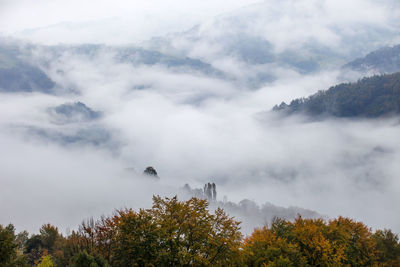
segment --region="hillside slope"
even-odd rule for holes
[[[4,45],[0,45],[0,92],[28,92],[39,91],[41,92],[50,93],[55,84],[41,69],[21,59],[20,56],[21,52],[17,46]]]
[[[349,69],[366,73],[381,74],[388,73],[392,73],[400,71],[400,44],[392,47],[384,47],[368,54],[364,58],[359,58],[344,65],[344,69]]]
[[[302,113],[307,115],[316,116],[324,115],[340,117],[377,117],[396,114],[400,113],[400,73],[393,73],[395,74],[376,76],[362,79],[355,83],[345,83],[334,86],[325,91],[321,91],[307,98],[295,99],[288,105],[283,102],[272,109],[278,111],[288,114]]]

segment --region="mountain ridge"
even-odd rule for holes
[[[378,75],[363,78],[353,83],[344,83],[331,87],[327,90],[322,90],[306,98],[300,98],[292,100],[290,104],[282,103],[273,107],[273,111],[277,111],[286,115],[297,114],[303,114],[311,116],[357,117],[375,118],[385,116],[396,115],[400,113],[400,72],[392,74]]]

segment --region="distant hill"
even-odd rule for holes
[[[298,1],[282,1],[270,0],[250,4],[220,15],[184,31],[154,38],[145,43],[149,48],[159,51],[173,51],[187,55],[196,55],[211,62],[229,57],[235,59],[243,65],[252,66],[259,66],[255,71],[273,75],[276,67],[287,68],[302,74],[313,73],[318,71],[337,67],[395,40],[398,36],[399,20],[390,20],[390,27],[383,23],[371,23],[368,18],[348,21],[336,10],[331,9],[329,4],[324,1],[318,5],[300,5]],[[391,8],[389,13],[397,12],[397,6],[390,4]],[[335,20],[331,20],[328,14],[335,14]],[[360,8],[367,3],[362,3]],[[308,30],[298,30],[303,28]]]
[[[315,211],[298,207],[291,206],[286,208],[286,207],[277,206],[271,203],[267,202],[261,205],[261,206],[252,200],[244,199],[237,203],[232,202],[227,200],[226,195],[223,201],[217,201],[217,194],[216,185],[208,183],[204,187],[204,189],[198,188],[191,188],[187,183],[183,188],[183,193],[189,197],[195,197],[201,199],[207,199],[210,204],[211,209],[222,208],[231,216],[241,221],[241,229],[242,233],[248,234],[252,232],[255,227],[261,227],[267,223],[271,223],[275,218],[279,218],[294,221],[299,215],[305,218],[320,218],[324,216]]]
[[[133,47],[108,46],[93,44],[71,45],[44,46],[31,44],[21,49],[18,45],[11,45],[0,42],[0,92],[29,92],[38,91],[47,93],[51,93],[55,83],[38,66],[44,67],[46,72],[46,67],[66,53],[84,57],[91,60],[103,54],[113,55],[114,60],[117,62],[131,64],[135,66],[144,65],[152,66],[159,65],[167,68],[172,71],[198,74],[216,78],[227,78],[226,74],[209,64],[198,59],[182,56],[175,56],[161,53],[156,51]],[[39,58],[31,58],[35,51],[46,54],[47,57]],[[35,64],[30,63],[26,58],[30,58]],[[146,87],[144,84],[137,89]]]
[[[288,105],[283,102],[278,106],[277,104],[272,110],[281,112],[285,114],[304,114],[314,116],[358,117],[364,117],[371,118],[400,113],[400,72],[388,75],[383,75],[364,78],[354,83],[345,83],[334,86],[325,91],[321,91],[307,98],[295,99]]]
[[[349,69],[365,73],[382,74],[388,73],[392,73],[400,71],[400,44],[392,47],[385,47],[367,54],[365,57],[357,59],[344,65],[344,69]]]
[[[178,72],[186,72],[197,73],[214,77],[223,78],[225,74],[211,65],[198,59],[182,56],[177,56],[161,53],[156,51],[133,46],[110,46],[95,44],[83,44],[79,45],[67,45],[45,46],[36,46],[40,49],[51,55],[47,60],[54,60],[60,57],[65,53],[69,53],[73,55],[83,56],[91,60],[103,54],[107,54],[112,55],[116,62],[131,64],[135,66],[144,65],[152,66],[155,65],[159,65]]]
[[[29,92],[38,91],[48,93],[50,93],[55,84],[42,70],[20,58],[21,52],[17,46],[5,45],[0,44],[0,92]]]
[[[87,122],[95,120],[101,118],[101,112],[95,111],[81,102],[77,102],[73,103],[67,103],[54,107],[48,109],[48,113],[50,114],[52,122],[58,124],[65,124],[72,123]]]

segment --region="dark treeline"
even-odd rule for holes
[[[221,208],[210,213],[207,200],[195,198],[180,202],[177,197],[171,198],[153,197],[153,208],[136,211],[131,209],[117,210],[112,216],[84,221],[78,229],[65,236],[60,233],[57,227],[49,224],[43,225],[38,234],[29,235],[26,231],[16,234],[13,225],[0,226],[0,266],[47,266],[103,267],[108,266],[400,266],[400,247],[398,236],[389,230],[378,230],[374,232],[362,223],[341,217],[328,221],[320,219],[304,219],[300,216],[294,221],[276,219],[269,225],[255,231],[244,239],[240,231],[240,223],[225,214]]]
[[[395,74],[375,76],[362,79],[355,83],[345,83],[337,85],[325,91],[321,91],[306,98],[292,100],[289,105],[283,102],[279,106],[275,106],[273,110],[283,112],[287,114],[302,113],[307,115],[316,116],[324,115],[340,117],[365,117],[370,118],[396,114],[400,114],[400,72]]]

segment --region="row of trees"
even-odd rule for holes
[[[348,218],[340,217],[327,222],[321,219],[304,219],[299,217],[293,222],[276,219],[269,228],[255,229],[251,236],[247,237],[244,241],[243,246],[243,250],[244,262],[249,266],[400,266],[400,247],[398,236],[394,234],[389,230],[379,230],[374,233],[366,226],[360,222],[356,222]]]
[[[299,217],[293,222],[277,219],[268,227],[257,229],[249,236],[243,239],[238,222],[228,216],[220,209],[216,209],[212,214],[209,210],[207,201],[195,198],[185,201],[179,201],[177,197],[171,198],[154,197],[153,208],[134,211],[130,209],[118,210],[112,216],[102,217],[96,221],[92,219],[83,222],[77,231],[65,236],[59,233],[57,227],[47,224],[42,226],[39,234],[30,236],[26,231],[16,234],[12,224],[6,227],[0,226],[0,266],[66,266],[85,267],[124,266],[400,266],[400,247],[398,236],[387,230],[373,232],[362,223],[341,217],[327,222],[321,219],[304,219]]]

